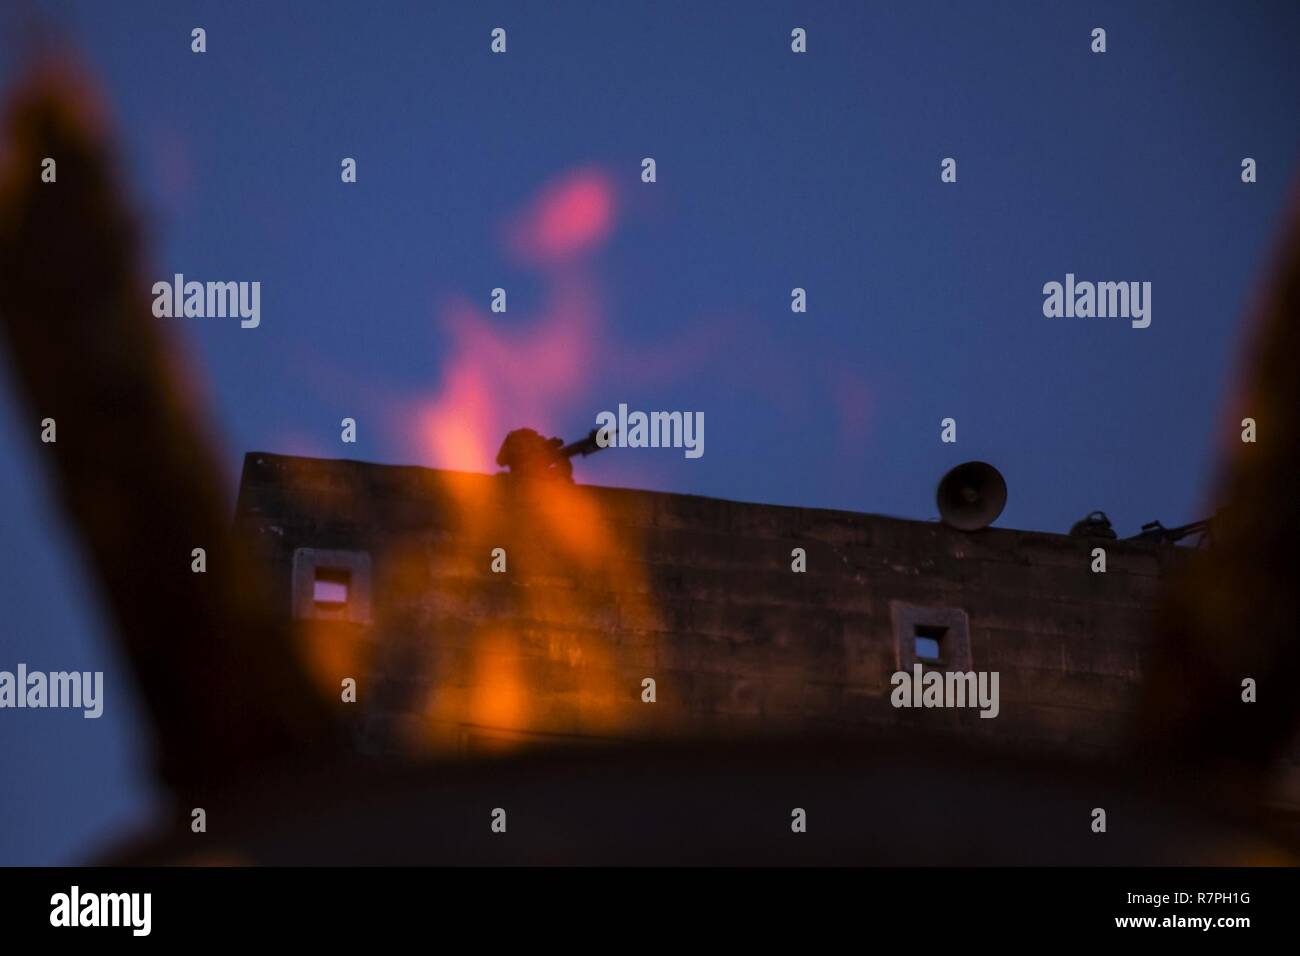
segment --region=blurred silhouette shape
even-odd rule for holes
[[[1146,754],[1169,765],[1198,766],[1239,800],[1261,795],[1276,759],[1294,743],[1300,719],[1300,696],[1292,692],[1300,664],[1298,629],[1300,498],[1295,491],[1300,473],[1300,379],[1294,366],[1300,351],[1300,193],[1293,192],[1277,257],[1261,302],[1247,325],[1246,368],[1221,433],[1225,444],[1214,495],[1219,509],[1213,521],[1213,547],[1196,553],[1185,577],[1170,589],[1158,625],[1159,642],[1141,702],[1140,738]],[[1261,429],[1257,442],[1240,441],[1239,421],[1246,416],[1255,419]],[[1253,678],[1260,692],[1256,703],[1242,703],[1242,681]]]
[[[36,435],[45,416],[56,420],[58,442],[39,445],[60,501],[92,564],[151,717],[162,780],[180,794],[197,792],[270,759],[311,749],[334,736],[333,720],[310,686],[279,629],[265,585],[230,535],[229,507],[220,487],[221,468],[207,441],[188,374],[151,311],[147,285],[142,279],[137,230],[125,207],[93,87],[67,60],[47,60],[34,68],[8,100],[4,165],[0,172],[0,316]],[[41,182],[42,158],[57,158],[57,183]],[[206,573],[191,572],[192,549],[206,548]]]

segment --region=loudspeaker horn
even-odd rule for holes
[[[937,506],[943,522],[956,529],[966,531],[978,530],[988,526],[1001,514],[1007,499],[1007,487],[1004,478],[994,466],[980,461],[971,461],[959,465],[950,470],[939,483],[936,493]]]

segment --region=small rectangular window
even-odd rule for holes
[[[890,601],[890,609],[894,639],[895,659],[900,670],[909,671],[917,664],[927,667],[962,672],[972,670],[969,622],[966,612],[960,608],[912,605],[897,601]]]
[[[292,594],[292,616],[298,620],[340,621],[367,625],[372,622],[372,572],[370,554],[364,551],[335,549],[295,548],[293,559]]]
[[[345,605],[348,601],[351,582],[351,572],[346,569],[340,569],[317,567],[315,573],[313,588],[313,600],[318,605]]]
[[[914,646],[915,658],[918,662],[926,664],[938,664],[942,662],[942,644],[947,628],[921,625],[916,625],[914,631]]]

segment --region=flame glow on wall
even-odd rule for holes
[[[556,479],[523,479],[443,472],[437,478],[456,518],[448,547],[415,547],[408,561],[422,565],[410,574],[410,587],[426,589],[423,599],[435,608],[425,627],[431,692],[424,707],[428,725],[416,746],[441,750],[465,748],[467,739],[504,731],[514,735],[496,738],[494,748],[510,747],[535,737],[611,736],[633,731],[651,715],[640,699],[640,681],[653,667],[637,656],[638,636],[658,631],[662,625],[642,557],[641,542],[607,513],[595,490]],[[488,571],[494,547],[505,549],[508,571],[499,575]]]
[[[508,748],[528,740],[614,735],[641,719],[641,677],[648,669],[629,656],[623,637],[660,629],[638,540],[613,525],[593,490],[562,480],[530,480],[486,474],[496,471],[495,453],[509,430],[527,425],[554,433],[569,422],[590,417],[582,403],[591,384],[589,373],[605,347],[605,318],[590,259],[613,233],[617,208],[614,186],[605,172],[588,167],[559,176],[502,229],[503,252],[518,264],[538,270],[543,291],[541,304],[528,319],[488,312],[463,298],[447,302],[439,318],[450,339],[436,394],[419,404],[418,423],[422,458],[443,470],[431,474],[442,529],[436,537],[417,531],[376,565],[377,591],[375,633],[370,636],[333,625],[309,629],[308,654],[321,687],[336,686],[344,667],[370,669],[376,657],[360,650],[361,644],[405,641],[414,645],[430,691],[422,707],[426,726],[409,734],[413,749],[440,752]],[[491,573],[492,552],[505,549],[506,573]],[[343,654],[337,644],[356,644],[356,653]],[[367,501],[353,502],[364,514]]]

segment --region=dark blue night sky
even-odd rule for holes
[[[998,465],[1011,489],[1000,526],[1060,531],[1092,509],[1105,509],[1123,537],[1154,517],[1174,526],[1203,516],[1217,441],[1235,435],[1225,409],[1239,357],[1241,318],[1263,273],[1300,158],[1300,7],[1293,3],[626,3],[51,3],[35,6],[86,59],[114,114],[127,181],[148,236],[150,272],[141,279],[260,280],[261,327],[221,319],[164,319],[187,349],[226,455],[232,503],[242,454],[252,449],[486,470],[506,429],[526,425],[571,439],[586,433],[604,408],[703,410],[707,451],[696,461],[670,450],[615,450],[578,463],[579,481],[933,519],[935,482],[956,462],[979,457]],[[151,813],[147,742],[121,661],[113,656],[92,585],[42,480],[35,414],[15,407],[11,369],[4,367],[0,486],[5,544],[0,668],[106,670],[106,715],[96,722],[69,711],[0,711],[0,863],[75,862]],[[1152,322],[1044,318],[1042,286],[1070,272],[1082,279],[1152,282]],[[0,81],[8,88],[22,59],[20,12],[0,14]],[[342,417],[358,419],[357,445],[339,443]],[[487,311],[492,288],[508,289],[508,313]],[[809,53],[790,53],[790,30],[807,29]],[[490,30],[508,30],[508,53],[490,54]],[[939,421],[957,419],[957,444],[940,444]],[[340,183],[341,158],[357,159],[358,183]],[[940,183],[942,158],[957,158],[958,183]],[[1094,26],[1107,29],[1108,53],[1089,52]],[[1242,184],[1240,161],[1256,158],[1260,181]],[[808,313],[791,313],[790,290],[807,289]],[[189,51],[194,26],[207,29],[208,53]],[[640,182],[645,156],[656,159],[658,182]]]

